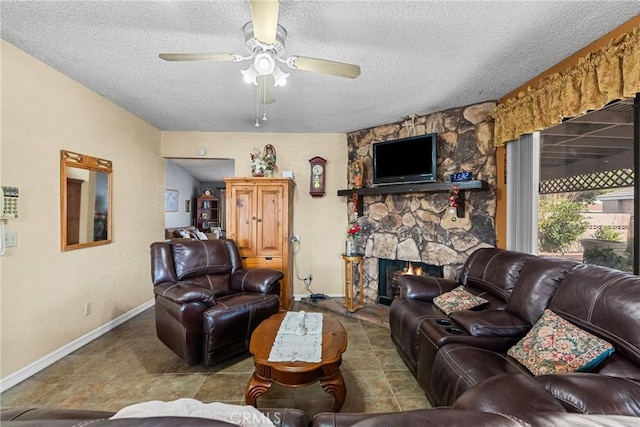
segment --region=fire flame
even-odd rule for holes
[[[404,269],[402,274],[405,275],[416,275],[420,276],[423,275],[423,271],[422,267],[415,267],[410,263],[408,263],[408,267]]]

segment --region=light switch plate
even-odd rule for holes
[[[17,236],[17,232],[15,231],[6,231],[4,234],[4,241],[5,247],[16,247],[18,243],[17,242],[18,237]]]

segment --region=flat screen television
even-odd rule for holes
[[[373,185],[379,185],[409,183],[432,182],[436,181],[437,151],[437,133],[423,135],[395,140],[373,143]]]

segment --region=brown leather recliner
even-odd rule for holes
[[[251,334],[262,321],[279,311],[280,281],[284,274],[277,270],[257,268],[245,270],[237,246],[233,240],[221,239],[219,240],[195,241],[179,243],[156,242],[151,244],[151,267],[155,298],[156,329],[158,338],[190,366],[203,362],[210,365],[247,351]]]
[[[434,297],[451,290],[460,285],[464,285],[467,290],[488,300],[489,303],[482,307],[483,311],[505,309],[523,268],[534,256],[528,254],[494,248],[481,248],[472,253],[465,263],[458,279],[454,280],[424,276],[401,276],[399,280],[400,284],[400,295],[390,306],[390,320],[391,338],[399,353],[413,374],[418,378],[418,366],[425,354],[420,355],[420,328],[425,322],[434,324],[439,329],[459,326],[452,323],[446,325],[435,323],[447,318],[445,314],[432,303]],[[427,358],[432,359],[441,343],[434,343],[431,348],[433,354]],[[450,337],[458,340],[465,340],[465,335]],[[490,341],[490,338],[473,338],[477,341]],[[433,360],[426,361],[421,362],[430,364]]]

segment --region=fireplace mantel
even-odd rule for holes
[[[471,181],[453,182],[419,183],[414,183],[391,185],[353,189],[340,190],[337,192],[338,196],[346,196],[350,197],[356,194],[359,196],[370,196],[394,194],[421,193],[441,192],[450,191],[452,187],[456,187],[460,190],[459,197],[463,203],[458,203],[457,217],[464,217],[464,190],[477,191],[488,190],[489,186],[487,182],[483,180],[469,180]],[[362,198],[359,197],[355,207],[360,217],[362,214]]]

